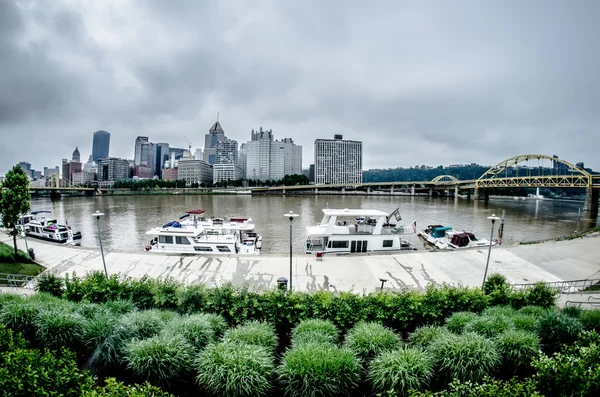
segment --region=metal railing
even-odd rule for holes
[[[591,307],[589,308],[594,308],[600,306],[600,297],[590,296],[589,296],[587,300],[588,301],[567,301],[565,302],[565,306],[570,306],[568,305],[575,306],[581,308],[582,305],[587,305]]]
[[[0,287],[16,287],[30,289],[35,289],[35,276],[12,274],[0,273]]]
[[[585,292],[593,292],[594,286],[600,293],[600,279],[583,279],[579,280],[574,280],[551,282],[545,282],[543,283],[552,289],[557,290],[561,294],[573,294]],[[513,284],[512,287],[517,290],[521,290],[531,288],[538,283],[529,283],[527,284]]]

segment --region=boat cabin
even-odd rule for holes
[[[477,239],[474,235],[473,233],[468,232],[464,232],[462,233],[456,233],[453,235],[449,244],[455,247],[467,247],[471,242],[472,241],[477,241]]]

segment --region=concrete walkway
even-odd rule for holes
[[[381,285],[380,278],[389,279],[384,288],[396,290],[407,288],[422,290],[430,283],[438,285],[445,283],[469,286],[481,286],[487,255],[487,248],[448,252],[434,252],[416,251],[391,255],[325,255],[322,261],[317,261],[314,255],[297,254],[293,258],[293,285],[295,290],[312,291],[318,290],[367,292],[376,291]],[[282,276],[289,278],[289,255],[234,256],[201,256],[171,255],[140,252],[104,252],[108,272],[136,278],[146,275],[153,277],[170,277],[188,284],[200,283],[209,286],[230,281],[237,285],[247,283],[253,288],[275,288],[277,278]],[[600,276],[600,237],[594,236],[569,241],[544,243],[524,246],[493,248],[488,274],[498,272],[504,274],[510,283],[530,283],[538,281],[557,281]],[[28,239],[29,247],[34,248],[37,262],[60,275],[75,273],[84,276],[89,270],[103,270],[102,260],[99,250],[80,247],[65,246]],[[12,244],[7,235],[1,234],[0,241]],[[24,243],[21,238],[19,245],[24,249]]]

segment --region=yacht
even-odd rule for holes
[[[68,224],[59,224],[56,219],[46,218],[45,214],[50,214],[50,211],[34,211],[21,217],[17,226],[17,228],[21,235],[26,235],[27,237],[31,237],[47,241],[61,243],[71,243],[75,240],[81,239],[81,232],[76,232],[74,233]]]
[[[224,232],[222,231],[205,229],[201,226],[192,227],[187,227],[178,222],[170,222],[162,227],[154,228],[145,234],[153,236],[148,246],[145,247],[146,251],[156,252],[186,254],[219,254],[223,255],[234,254],[257,254],[261,251],[253,244],[245,244],[241,242],[237,231]]]
[[[475,237],[474,233],[466,231],[455,231],[451,226],[435,225],[429,225],[426,229],[420,230],[417,234],[429,243],[440,249],[455,249],[479,247],[488,247],[490,244],[490,240],[484,239],[479,239]],[[493,246],[499,243],[497,240],[492,240],[491,245]]]
[[[409,239],[413,231],[402,224],[391,222],[393,217],[398,221],[402,220],[397,208],[390,214],[378,210],[362,209],[328,209],[323,209],[323,217],[320,224],[316,226],[307,227],[306,253],[320,255],[324,253],[355,253],[378,252],[412,250],[416,249]]]

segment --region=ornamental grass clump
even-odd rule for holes
[[[45,303],[28,301],[18,301],[14,300],[4,304],[0,310],[0,323],[17,333],[21,333],[27,340],[33,340],[35,337],[35,326],[34,321],[37,314],[47,306]]]
[[[232,343],[256,345],[266,348],[269,352],[274,353],[277,348],[278,342],[274,327],[268,323],[257,321],[251,321],[226,331],[223,340]]]
[[[456,312],[446,319],[446,328],[452,332],[458,334],[462,333],[466,325],[476,318],[477,314],[470,312],[466,312]]]
[[[292,397],[325,396],[334,396],[351,395],[359,384],[361,367],[355,355],[347,349],[326,344],[312,343],[307,343],[294,347],[287,351],[278,370],[280,382],[284,390],[284,395]]]
[[[560,312],[550,311],[539,317],[536,327],[536,332],[540,339],[543,351],[549,355],[560,350],[561,346],[565,344],[571,344],[577,340],[577,337],[582,328],[581,322],[577,319],[566,315]]]
[[[168,337],[173,335],[177,335],[181,336],[198,352],[215,339],[215,334],[210,322],[205,316],[199,315],[190,315],[188,316],[183,316],[180,318],[175,318],[169,322],[161,332],[163,336]]]
[[[107,340],[113,332],[120,319],[121,316],[104,309],[97,312],[89,318],[86,319],[82,324],[81,337],[87,351],[91,353],[99,346]]]
[[[335,345],[339,342],[339,331],[335,325],[330,320],[314,319],[306,319],[308,320],[303,320],[291,331],[291,337],[292,345],[295,346],[305,343],[327,343]]]
[[[129,300],[115,300],[113,301],[107,301],[101,305],[108,310],[116,314],[126,314],[132,312],[137,311],[137,308],[133,302]]]
[[[584,310],[581,314],[579,319],[584,329],[590,331],[595,331],[600,333],[600,309],[596,309],[594,310]]]
[[[451,334],[451,333],[448,329],[444,327],[434,326],[421,326],[408,336],[408,341],[411,346],[421,347],[425,348],[427,347],[438,338]]]
[[[482,313],[483,316],[504,316],[509,318],[513,316],[516,312],[517,311],[510,306],[501,305],[497,305],[499,306],[492,306],[485,309]]]
[[[531,363],[534,358],[540,354],[540,342],[538,337],[535,333],[526,331],[512,329],[506,331],[497,337],[495,341],[496,345],[501,357],[501,374],[507,379],[516,375],[525,376],[531,373]]]
[[[584,310],[579,307],[575,306],[567,306],[563,308],[559,311],[566,315],[578,319],[583,311]]]
[[[128,366],[139,379],[144,380],[150,380],[157,383],[163,387],[170,388],[180,384],[190,377],[193,371],[194,358],[194,350],[182,336],[178,335],[160,335],[141,340],[132,340],[126,343],[124,347],[124,360]]]
[[[62,346],[67,347],[74,351],[79,352],[83,350],[82,330],[85,319],[78,314],[57,309],[43,309],[34,317],[34,323],[36,331],[36,340],[39,345],[49,348],[59,350]]]
[[[506,330],[514,327],[514,325],[510,318],[503,315],[483,315],[476,318],[464,327],[464,332],[474,332],[490,338],[500,334]]]
[[[271,395],[275,370],[271,351],[262,346],[229,342],[221,342],[216,344],[210,344],[201,352],[197,360],[197,371],[196,382],[202,389],[215,396],[228,396],[237,397],[255,396],[259,397]]]
[[[511,319],[514,325],[514,329],[526,331],[535,332],[536,327],[538,318],[535,316],[521,313],[517,313],[511,317]]]
[[[228,327],[228,325],[224,317],[218,314],[210,313],[202,313],[200,314],[196,314],[197,318],[201,317],[207,320],[210,324],[214,334],[216,340],[221,338],[224,334]]]
[[[362,322],[357,324],[349,330],[345,337],[344,346],[351,351],[364,362],[366,362],[383,352],[396,349],[400,347],[401,341],[398,335],[394,333],[391,329],[387,328],[380,324],[371,322]]]
[[[476,382],[480,381],[486,376],[491,376],[501,362],[501,357],[493,341],[488,339],[481,335],[474,333],[464,333],[460,335],[449,334],[437,339],[429,346],[428,351],[434,356],[434,367],[441,385],[446,385],[454,379]]]
[[[545,314],[549,311],[549,309],[539,306],[525,306],[518,310],[518,313],[529,315],[532,315],[536,317],[539,317]]]
[[[433,358],[429,353],[420,348],[410,348],[406,347],[399,349],[385,352],[374,358],[371,362],[368,369],[368,380],[374,392],[383,395],[391,391],[398,396],[406,396],[410,390],[420,391],[425,389],[428,385],[433,375]]]

